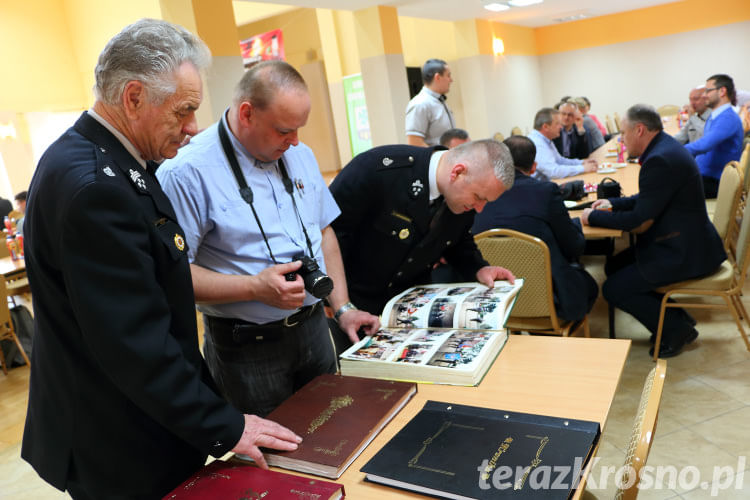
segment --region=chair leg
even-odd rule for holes
[[[660,343],[662,335],[663,326],[665,318],[665,314],[667,305],[667,300],[670,294],[666,293],[663,298],[660,309],[660,313],[654,347],[653,361],[657,362],[660,349]]]
[[[731,297],[725,295],[724,297],[729,309],[731,313],[734,318],[742,337],[746,345],[747,350],[750,351],[750,340],[747,335],[742,325],[742,322],[739,314],[732,302]]]
[[[614,305],[608,304],[608,310],[609,332],[609,338],[614,339],[616,338],[615,331],[615,310]]]
[[[7,376],[8,372],[7,365],[4,354],[1,348],[0,349],[0,365],[2,365],[2,369],[5,375]]]
[[[583,321],[584,335],[587,339],[591,337],[590,332],[590,328],[588,318],[588,316],[585,316]]]
[[[30,367],[30,360],[25,352],[25,351],[22,346],[19,339],[15,333],[15,332],[11,331],[11,333],[12,337],[20,352],[27,365]],[[750,351],[750,346],[749,349]]]

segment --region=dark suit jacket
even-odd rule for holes
[[[21,454],[47,482],[63,490],[72,475],[99,499],[115,495],[161,497],[199,468],[209,454],[219,457],[237,444],[244,426],[244,417],[216,394],[198,349],[194,297],[183,234],[170,203],[153,176],[140,166],[113,135],[86,113],[45,152],[32,179],[25,225],[26,265],[34,299],[35,333],[29,404]]]
[[[13,212],[13,204],[8,200],[0,197],[0,218],[7,216],[12,210]]]
[[[572,220],[567,213],[558,184],[534,179],[517,170],[513,187],[496,200],[487,204],[482,212],[477,215],[471,232],[477,234],[490,229],[501,228],[516,230],[542,239],[549,248],[557,314],[562,318],[572,320],[582,319],[589,311],[598,290],[595,282],[591,276],[576,263],[583,253],[585,242],[579,219]],[[593,297],[589,297],[588,291],[592,291]]]
[[[717,269],[726,257],[722,242],[707,215],[701,178],[695,161],[690,153],[672,137],[662,132],[654,138],[640,157],[642,165],[639,176],[639,194],[630,197],[609,199],[613,206],[613,212],[596,210],[590,213],[589,220],[591,225],[631,231],[652,219],[654,223],[638,236],[635,250],[638,269],[645,279],[658,286],[709,274]]]
[[[473,222],[474,212],[453,215],[445,206],[431,230],[428,171],[430,157],[436,149],[394,145],[374,148],[355,157],[336,177],[329,188],[343,213],[331,224],[337,235],[345,267],[350,295],[356,306],[378,315],[389,298],[409,287],[429,282],[431,268],[443,255],[465,281],[474,281],[476,272],[487,264],[475,244],[469,230]]]
[[[590,155],[589,138],[589,134],[578,135],[576,127],[574,123],[573,128],[571,151],[571,156],[567,156],[568,158],[577,159],[585,159]],[[553,142],[559,153],[563,156],[563,142],[562,135],[564,132],[564,128],[559,135]]]

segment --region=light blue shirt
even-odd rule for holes
[[[581,174],[584,170],[581,160],[564,158],[558,151],[553,142],[537,130],[532,130],[528,135],[529,139],[536,145],[536,156],[537,168],[532,177],[543,180],[547,180],[566,177]]]
[[[185,232],[189,262],[220,273],[235,275],[255,275],[274,264],[249,205],[240,197],[239,187],[221,146],[216,123],[194,137],[173,159],[165,161],[157,171],[157,177],[174,207],[179,222]],[[302,252],[309,255],[299,216],[307,230],[318,265],[325,271],[325,264],[321,247],[322,231],[341,213],[321,175],[313,151],[303,143],[290,147],[282,157],[294,187],[293,193],[299,213],[295,209],[290,196],[285,190],[277,163],[258,163],[227,128],[239,165],[254,195],[254,206],[275,258],[280,263],[290,262],[295,254]],[[200,305],[199,310],[206,314],[240,319],[261,324],[285,318],[294,312],[273,307],[257,301],[247,301],[224,304]],[[304,305],[313,304],[319,300],[308,293]]]

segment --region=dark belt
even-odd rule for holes
[[[259,324],[233,318],[228,318],[206,315],[210,333],[213,339],[219,343],[224,344],[230,343],[235,344],[243,344],[252,340],[261,341],[278,339],[285,330],[299,326],[316,313],[321,305],[319,301],[314,304],[302,308],[284,319],[264,324]]]

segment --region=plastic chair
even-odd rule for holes
[[[553,288],[549,250],[547,246],[541,239],[511,229],[492,229],[476,235],[475,240],[483,256],[490,264],[507,268],[516,276],[524,279],[524,284],[506,324],[507,329],[513,331],[523,331],[568,336],[583,326],[585,338],[590,336],[588,317],[579,322],[564,321],[557,316],[554,306]]]
[[[493,135],[493,139],[498,142],[502,142],[504,140],[504,136],[502,133],[498,132],[497,132]]]
[[[616,126],[618,132],[620,132],[622,131],[622,127],[620,118],[617,112],[615,112],[614,115],[615,126]]]
[[[750,321],[746,310],[741,300],[742,291],[750,261],[750,217],[743,217],[739,232],[734,258],[725,260],[716,272],[706,277],[676,283],[655,289],[659,293],[663,293],[654,349],[654,361],[658,358],[666,308],[673,307],[711,309],[728,308],[733,317],[748,351],[750,351],[750,341],[743,327],[741,317]],[[720,297],[725,303],[687,302],[683,301],[667,302],[673,295],[682,295],[700,297]]]
[[[519,135],[523,135],[523,133],[520,127],[516,126],[512,128],[511,132],[511,136]]]
[[[743,175],[737,161],[731,161],[723,168],[716,200],[706,200],[707,210],[711,215],[713,223],[727,250],[734,250],[734,240],[738,232],[738,226],[736,216],[741,201],[743,182]]]
[[[619,133],[619,129],[615,127],[614,123],[610,117],[609,115],[605,115],[605,123],[608,133],[612,135]]]
[[[12,340],[17,346],[22,356],[28,365],[30,366],[30,361],[21,344],[15,332],[8,305],[7,300],[2,300],[0,306],[0,340]],[[0,364],[2,364],[2,370],[6,376],[8,372],[8,365],[1,348],[0,350]],[[0,293],[6,293],[5,281],[0,279]]]
[[[664,105],[657,108],[657,112],[661,117],[672,116],[677,115],[680,111],[680,107],[676,105]]]
[[[640,471],[645,466],[654,438],[657,423],[660,404],[666,373],[667,364],[666,360],[658,360],[657,365],[652,369],[647,377],[643,388],[628,447],[624,467],[625,473],[622,478],[622,485],[632,484],[627,489],[619,489],[615,495],[615,500],[635,500],[638,494]],[[636,481],[630,481],[630,472],[635,474]]]

